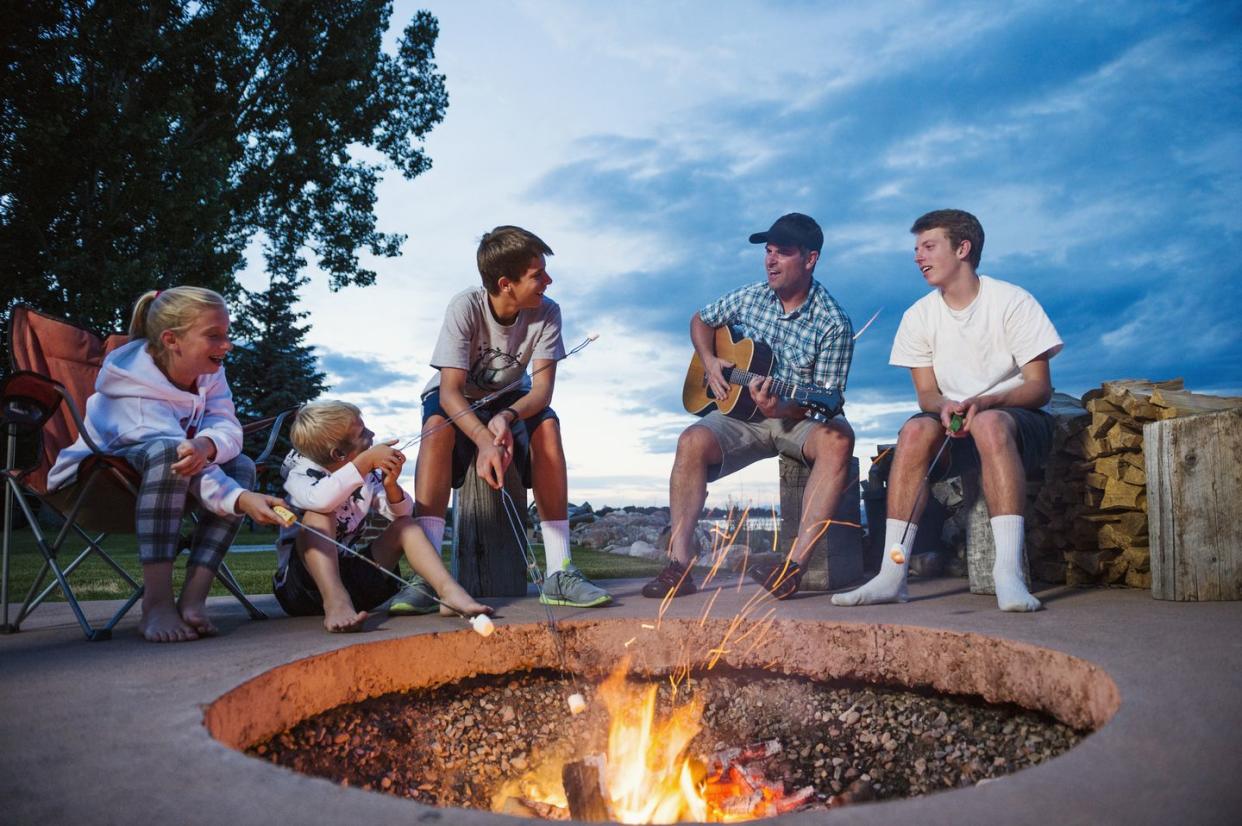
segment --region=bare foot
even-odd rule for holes
[[[189,626],[201,637],[215,636],[220,632],[207,615],[205,604],[192,606],[183,604],[179,606],[180,617]]]
[[[367,611],[357,611],[349,604],[341,606],[331,607],[325,605],[324,628],[331,633],[352,633],[360,631],[364,622],[368,616]]]
[[[185,622],[173,604],[164,604],[143,607],[143,615],[138,628],[146,640],[154,642],[177,642],[194,640],[199,637],[195,629]]]
[[[485,614],[490,615],[494,613],[494,609],[477,601],[472,597],[456,581],[451,581],[450,584],[445,585],[443,590],[439,592],[443,603],[440,607],[440,614],[444,616],[454,616],[460,613],[469,617],[479,614]]]

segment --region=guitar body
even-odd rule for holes
[[[707,384],[704,366],[696,351],[692,358],[683,388],[683,405],[688,412],[702,417],[717,409],[726,415],[745,421],[762,418],[750,396],[748,388],[742,385],[731,385],[729,394],[723,399],[714,399]],[[730,328],[717,328],[715,335],[715,353],[721,359],[734,364],[738,369],[762,375],[770,375],[773,365],[773,353],[767,345],[744,337]]]

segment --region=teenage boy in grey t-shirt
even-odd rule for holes
[[[557,416],[550,406],[554,386],[556,361],[565,356],[559,306],[543,294],[552,281],[546,270],[546,259],[553,251],[534,234],[514,226],[501,226],[482,236],[476,257],[484,286],[466,290],[451,299],[431,363],[437,370],[423,392],[423,432],[416,472],[417,521],[435,548],[441,547],[450,488],[460,486],[471,466],[493,488],[501,490],[508,465],[515,460],[524,484],[532,489],[541,520],[548,572],[540,601],[549,604],[589,607],[607,604],[612,596],[585,578],[570,562],[566,465]],[[522,382],[493,401],[469,412],[469,405],[521,378]],[[418,611],[418,605],[401,595],[392,603],[397,613]],[[454,416],[453,427],[428,432]],[[533,364],[534,377],[526,371]]]

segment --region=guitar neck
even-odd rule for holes
[[[757,379],[761,381],[769,377],[761,374],[733,367],[728,370],[728,381],[733,384],[747,385],[752,381]],[[777,395],[786,399],[792,398],[795,394],[805,391],[796,384],[772,378],[772,391]]]

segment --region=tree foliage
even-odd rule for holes
[[[197,283],[241,300],[236,278],[251,239],[260,238],[273,292],[295,292],[310,253],[335,288],[373,283],[376,274],[361,264],[360,253],[395,257],[405,236],[378,231],[373,211],[376,183],[387,166],[412,179],[431,166],[421,141],[444,116],[448,93],[433,60],[438,21],[420,10],[405,28],[393,55],[381,49],[391,11],[390,0],[13,0],[0,7],[0,257],[0,310],[22,300],[100,330],[122,328],[135,297],[146,289]]]

